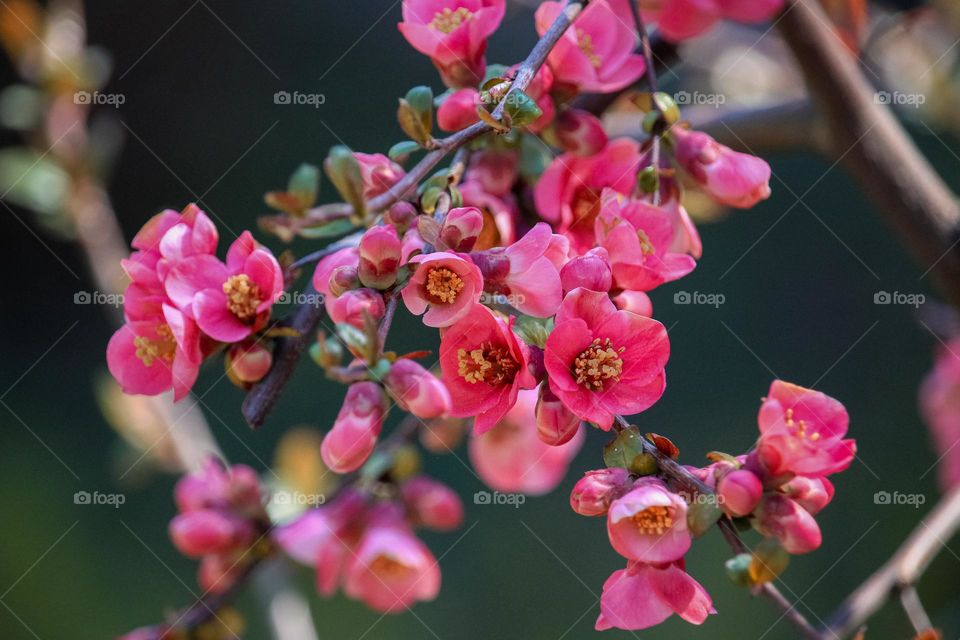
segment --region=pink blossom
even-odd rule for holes
[[[361,288],[347,291],[338,297],[329,297],[326,302],[326,308],[331,320],[337,324],[348,324],[360,329],[365,326],[365,318],[368,314],[376,323],[385,315],[385,304],[381,293],[372,289]]]
[[[477,110],[480,105],[480,92],[475,88],[471,87],[456,90],[444,98],[436,113],[437,125],[442,131],[453,132],[463,129],[479,121]]]
[[[204,593],[216,595],[223,594],[232,588],[243,578],[249,566],[243,560],[243,552],[234,552],[219,554],[209,554],[202,557],[197,570],[197,581]]]
[[[610,430],[615,414],[631,415],[646,410],[659,399],[666,387],[664,368],[669,357],[670,346],[665,328],[657,321],[626,311],[618,310],[605,294],[580,288],[570,292],[565,298],[555,318],[555,327],[546,342],[544,361],[552,390],[574,414],[606,430]]]
[[[682,558],[690,547],[692,541],[686,522],[687,505],[683,498],[671,492],[661,480],[651,477],[643,477],[636,482],[631,490],[611,503],[607,516],[607,530],[611,544],[616,551],[628,559],[651,563],[673,562]]]
[[[449,392],[443,382],[418,363],[409,359],[400,359],[393,364],[383,380],[400,408],[420,418],[426,419],[439,417],[449,413],[452,404]]]
[[[332,298],[330,286],[330,280],[333,273],[337,268],[344,266],[351,266],[358,269],[359,261],[359,252],[357,248],[353,247],[339,250],[327,256],[319,261],[315,270],[312,280],[312,285],[316,291],[328,297],[327,301]]]
[[[847,432],[849,417],[842,403],[824,394],[776,379],[772,384],[769,392],[761,407],[758,418],[761,436],[757,448],[759,459],[770,474],[776,476],[791,474],[813,477],[832,474],[846,469],[856,455],[856,445],[853,439],[843,439]]]
[[[459,87],[475,86],[482,81],[486,67],[484,56],[487,44],[486,40],[499,26],[505,11],[506,0],[403,0],[403,22],[398,25],[405,38],[419,52],[430,57],[448,86]]]
[[[615,283],[619,288],[640,291],[649,291],[664,283],[676,280],[690,273],[696,267],[696,262],[690,255],[669,251],[674,242],[673,222],[669,213],[659,208],[641,201],[627,198],[611,189],[604,189],[601,196],[601,209],[595,223],[595,231],[598,241],[608,252]]]
[[[826,477],[811,477],[797,476],[781,487],[782,492],[812,515],[815,515],[831,502],[834,495],[834,486]]]
[[[960,484],[960,448],[957,444],[960,439],[960,358],[955,354],[960,353],[960,339],[954,339],[938,352],[933,369],[926,377],[920,389],[919,400],[921,414],[929,427],[938,457],[938,469],[940,484],[945,491]]]
[[[653,308],[651,299],[645,292],[624,290],[611,298],[617,308],[623,310],[647,317],[653,317]]]
[[[551,390],[548,384],[541,384],[535,411],[535,416],[538,436],[545,444],[556,446],[564,444],[573,438],[579,430],[580,424],[580,419],[568,410],[561,401]]]
[[[387,289],[396,282],[401,256],[401,242],[396,230],[391,225],[378,225],[366,231],[359,242],[359,255],[358,276],[361,283],[366,287],[382,290]]]
[[[181,513],[170,522],[169,530],[172,541],[179,551],[188,557],[197,558],[209,554],[230,552],[243,549],[253,541],[254,530],[248,521],[219,510],[206,509]]]
[[[527,368],[529,355],[528,347],[519,340],[512,330],[513,320],[505,321],[482,305],[476,305],[464,318],[449,328],[441,335],[440,350],[440,363],[445,383],[455,401],[449,415],[456,417],[475,417],[475,430],[479,433],[489,430],[515,405],[520,389],[532,389],[537,383]]]
[[[450,210],[447,214],[440,230],[436,246],[440,251],[467,252],[472,250],[483,229],[484,223],[483,215],[477,207],[458,207]]]
[[[632,483],[629,472],[621,466],[589,471],[576,484],[571,492],[570,501],[571,507],[576,513],[586,516],[599,516],[607,514],[610,504],[629,490]]]
[[[751,521],[755,529],[766,537],[775,537],[789,554],[802,554],[814,551],[821,545],[822,539],[820,530],[812,514],[792,499],[780,494],[766,494],[755,512]]]
[[[522,238],[506,248],[496,248],[471,254],[471,259],[478,265],[483,277],[484,290],[488,293],[506,298],[506,302],[522,313],[536,317],[548,317],[554,314],[562,299],[562,288],[557,268],[547,255],[553,235],[548,224],[538,223]]]
[[[401,259],[402,264],[408,262],[413,254],[424,251],[423,250],[427,245],[420,235],[418,229],[414,226],[405,233],[402,240]]]
[[[258,477],[253,469],[245,465],[234,465],[228,468],[216,457],[207,458],[199,470],[182,477],[175,486],[174,497],[180,512],[210,509],[218,509],[249,516],[255,516],[262,513],[263,498]]]
[[[768,198],[771,192],[769,185],[771,173],[769,165],[763,160],[754,156],[734,151],[718,143],[705,133],[675,127],[670,131],[675,143],[675,156],[678,164],[711,198],[722,204],[739,208],[749,208]]]
[[[625,138],[612,140],[599,154],[588,157],[565,153],[555,158],[544,172],[534,190],[536,208],[541,217],[552,224],[557,232],[569,236],[573,251],[582,255],[595,246],[595,221],[600,212],[600,195],[605,186],[625,195],[632,193],[636,184],[635,180],[642,158],[638,142]]]
[[[465,317],[477,303],[483,290],[483,277],[479,269],[468,259],[457,254],[446,252],[437,252],[429,254],[420,254],[410,259],[409,263],[417,267],[401,294],[404,302],[410,312],[415,315],[424,314],[423,323],[432,327],[447,327]]]
[[[401,495],[415,523],[439,531],[447,531],[458,528],[463,522],[463,506],[458,494],[445,484],[426,476],[418,476],[404,482],[400,487]]]
[[[756,23],[768,20],[783,7],[783,0],[666,0],[665,2],[642,5],[644,20],[656,24],[660,32],[669,40],[676,42],[697,36],[711,29],[717,21],[724,18],[746,23]]]
[[[369,200],[387,191],[403,178],[405,173],[401,166],[382,154],[369,154],[354,152],[354,157],[359,164],[363,187],[363,193],[364,199]]]
[[[203,211],[191,203],[180,213],[177,222],[162,234],[156,247],[163,259],[158,269],[161,277],[165,276],[167,266],[193,255],[211,255],[215,253],[219,238],[216,227]],[[155,238],[154,234],[165,226],[164,220],[170,220],[169,211],[159,215],[164,216],[151,231],[144,236],[143,229],[134,239],[133,246],[147,251],[146,246],[151,245]]]
[[[691,624],[701,625],[709,615],[716,613],[709,595],[704,588],[685,572],[682,561],[660,565],[629,562],[626,569],[614,572],[604,584],[600,603],[601,613],[596,623],[596,630],[615,628],[630,630],[639,630],[658,625],[675,613]]]
[[[747,470],[740,469],[731,471],[721,477],[717,483],[717,491],[722,509],[727,513],[735,517],[750,515],[759,503],[763,493],[763,487],[759,477]]]
[[[564,295],[577,288],[581,287],[595,291],[608,292],[613,285],[613,273],[609,261],[609,253],[604,247],[597,247],[589,251],[582,256],[576,257],[565,264],[560,272],[561,281]]]
[[[337,473],[345,473],[356,470],[366,461],[373,449],[382,427],[383,419],[388,407],[386,398],[378,384],[371,382],[358,382],[350,385],[334,425],[324,438],[321,447],[322,458],[326,466]]]
[[[599,153],[608,144],[608,137],[601,121],[590,112],[579,109],[567,109],[562,112],[556,120],[554,131],[558,141],[565,151],[580,156],[589,156]]]
[[[519,153],[515,150],[483,149],[473,153],[470,157],[467,173],[470,181],[474,181],[488,194],[499,197],[507,196],[511,192],[518,176]]]
[[[402,235],[412,226],[416,224],[419,213],[418,209],[411,203],[403,200],[400,200],[389,207],[389,208],[384,214],[384,222],[392,226]]]
[[[574,93],[579,91],[609,93],[623,89],[642,75],[645,68],[643,56],[635,53],[637,35],[632,26],[634,22],[627,0],[595,0],[588,5],[550,53],[547,61],[555,75],[557,85],[568,87],[567,92]],[[563,3],[548,1],[540,4],[535,15],[537,32],[542,36],[563,10]]]
[[[566,474],[570,462],[581,448],[584,438],[582,429],[564,445],[549,446],[539,439],[534,422],[534,414],[537,397],[536,389],[520,390],[516,403],[492,429],[475,430],[469,444],[469,456],[475,470],[485,483],[497,491],[535,495],[541,495],[553,490]]]
[[[479,181],[468,177],[460,186],[460,190],[464,205],[478,208],[484,216],[484,226],[474,250],[481,250],[499,246],[508,246],[515,241],[516,233],[516,226],[519,215],[519,210],[513,195],[508,193],[501,196],[497,196],[487,192]]]
[[[349,597],[360,600],[372,609],[385,613],[397,613],[407,608],[417,601],[431,601],[437,596],[440,585],[440,571],[436,560],[426,546],[411,532],[394,505],[382,502],[373,514],[345,568],[343,585],[344,591]]]

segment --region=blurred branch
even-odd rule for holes
[[[960,207],[954,195],[923,156],[887,107],[878,102],[874,89],[864,77],[860,68],[830,24],[818,3],[808,0],[788,0],[787,6],[778,22],[778,26],[805,77],[811,95],[828,130],[832,150],[845,165],[869,197],[925,268],[929,267],[945,297],[954,304],[960,304],[960,234]]]

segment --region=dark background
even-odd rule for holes
[[[691,277],[654,293],[656,316],[672,330],[668,393],[638,421],[642,428],[668,434],[681,446],[684,460],[698,465],[709,450],[744,451],[756,437],[756,412],[773,376],[819,388],[847,404],[861,455],[848,472],[836,477],[837,497],[819,517],[825,546],[809,556],[795,557],[780,587],[813,622],[826,618],[838,602],[886,559],[936,500],[934,456],[916,410],[916,387],[930,364],[935,338],[914,320],[911,307],[874,305],[876,291],[933,294],[925,269],[913,263],[843,171],[811,155],[769,156],[775,176],[769,201],[702,228],[705,256]],[[383,152],[401,136],[393,118],[395,99],[416,83],[440,84],[429,62],[411,49],[397,31],[400,3],[287,1],[275,3],[218,0],[153,2],[101,0],[89,4],[90,40],[113,54],[116,68],[107,92],[122,92],[127,99],[117,115],[132,132],[110,180],[110,194],[129,238],[155,211],[197,200],[220,221],[222,244],[265,212],[261,194],[281,186],[299,162],[320,163],[331,145],[342,143],[360,151]],[[117,483],[117,435],[106,425],[93,398],[111,328],[101,308],[73,305],[74,292],[93,288],[76,247],[41,234],[26,211],[15,212],[41,236],[43,244],[7,211],[0,215],[0,259],[3,265],[0,323],[0,429],[0,494],[4,517],[0,562],[0,638],[104,638],[161,619],[164,611],[192,600],[194,563],[179,556],[166,536],[174,477],[160,475],[145,483]],[[602,521],[577,517],[567,506],[568,491],[581,471],[599,466],[603,434],[593,433],[557,492],[516,509],[472,504],[479,482],[451,457],[427,459],[426,469],[456,487],[466,499],[469,534],[425,535],[442,566],[444,585],[440,597],[408,614],[384,618],[340,597],[322,601],[313,595],[309,571],[298,571],[323,638],[423,638],[591,638],[602,582],[623,563],[607,544]],[[230,459],[263,471],[285,426],[303,422],[326,428],[338,409],[342,390],[325,382],[319,370],[305,362],[265,429],[252,433],[239,416],[242,393],[222,379],[219,365],[208,366],[195,386],[209,410],[211,426]],[[769,605],[730,585],[721,566],[730,553],[714,531],[688,555],[688,569],[712,594],[719,613],[698,630],[676,619],[636,636],[646,638],[794,638],[796,634]],[[945,549],[920,585],[920,593],[946,638],[956,638],[960,629],[959,553]],[[489,60],[511,62],[523,58],[535,39],[530,11],[514,8],[490,44]],[[952,187],[960,189],[955,140],[916,127],[917,141]],[[909,638],[909,628],[898,608],[890,607],[872,622],[877,638]],[[394,334],[398,348],[431,345],[432,335],[404,314]],[[74,505],[78,490],[125,493],[122,508]],[[274,105],[273,93],[280,90],[325,94],[322,107]],[[724,294],[723,307],[673,305],[677,290]],[[924,494],[923,507],[874,504],[875,491]],[[239,603],[250,622],[249,638],[267,637],[256,602],[246,595]],[[48,252],[48,248],[81,277],[79,281]],[[327,183],[320,200],[336,197]]]

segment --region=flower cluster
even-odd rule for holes
[[[206,214],[193,204],[180,213],[167,209],[151,218],[135,236],[132,245],[135,250],[122,264],[131,281],[124,295],[124,325],[111,338],[107,351],[107,360],[111,372],[126,393],[156,395],[173,388],[175,400],[183,398],[193,386],[204,358],[226,344],[232,345],[228,357],[228,374],[241,385],[261,379],[270,366],[270,353],[255,336],[268,325],[271,307],[283,293],[283,272],[273,254],[245,231],[229,247],[225,263],[215,256],[219,238],[216,227]]]

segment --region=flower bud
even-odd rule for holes
[[[249,385],[260,381],[269,371],[272,365],[272,351],[260,343],[251,342],[232,345],[227,352],[225,360],[226,371],[231,380],[241,388],[245,388]]]
[[[802,554],[816,550],[822,542],[821,532],[813,516],[793,500],[783,495],[775,494],[768,494],[764,496],[754,514],[753,525],[756,530],[766,537],[773,537],[779,540],[784,549],[791,554]]]
[[[416,522],[432,529],[440,531],[448,531],[459,527],[463,521],[463,505],[458,495],[449,487],[437,481],[425,476],[419,476],[406,481],[401,488],[401,494]]]
[[[328,301],[327,310],[332,321],[338,324],[348,324],[362,330],[365,322],[365,313],[370,315],[374,321],[378,321],[385,315],[385,306],[382,295],[376,290],[365,288],[361,288],[348,291],[336,298]]]
[[[359,243],[359,259],[358,274],[360,281],[364,286],[381,290],[389,288],[396,282],[401,252],[401,243],[396,230],[391,225],[382,225],[373,227],[365,232]]]
[[[218,553],[236,550],[249,542],[253,533],[251,525],[246,521],[223,512],[209,509],[178,514],[170,523],[169,532],[173,542],[180,552],[189,557],[197,558],[212,553]]]
[[[579,109],[567,109],[557,116],[555,127],[555,134],[561,146],[567,151],[580,156],[591,156],[600,152],[607,144],[608,138],[602,124],[598,118],[589,112]]]
[[[441,228],[437,242],[437,248],[442,251],[468,252],[472,250],[483,227],[484,222],[483,215],[477,207],[461,207],[452,209],[448,212]]]
[[[564,294],[577,288],[581,287],[595,291],[605,292],[609,291],[612,285],[612,271],[608,261],[609,255],[605,248],[599,247],[591,250],[582,256],[576,257],[565,264],[560,271],[560,276]]]
[[[383,380],[391,394],[402,409],[420,418],[435,418],[445,415],[451,409],[451,398],[448,390],[444,383],[418,363],[409,359],[401,359],[392,364]]]
[[[761,481],[752,472],[740,469],[732,471],[721,477],[717,485],[718,494],[721,499],[721,506],[725,512],[735,517],[746,516],[753,512],[759,503],[763,493],[763,487]]]
[[[479,94],[476,89],[466,88],[453,92],[446,98],[437,110],[436,117],[438,127],[442,130],[448,132],[458,131],[478,121],[477,109],[479,102]]]
[[[734,151],[718,143],[707,134],[675,127],[670,130],[675,142],[675,155],[678,163],[708,195],[719,203],[738,208],[748,208],[769,197],[770,193],[769,181],[771,174],[770,166],[763,160],[754,156]]]
[[[336,298],[341,296],[347,291],[360,287],[359,270],[356,265],[343,265],[332,269],[328,283],[328,287],[331,295]]]
[[[197,578],[200,588],[206,593],[216,595],[224,593],[233,587],[246,570],[243,562],[239,562],[232,554],[208,554],[201,559],[197,572]]]
[[[809,513],[814,516],[832,500],[834,493],[834,487],[828,479],[823,477],[816,478],[797,476],[783,486],[783,491]]]
[[[366,381],[352,384],[348,390],[342,406],[333,427],[326,435],[321,445],[321,456],[328,468],[337,473],[345,473],[356,470],[363,464],[372,452],[381,429],[387,406],[386,398],[381,389],[376,383]]]
[[[575,485],[571,493],[570,500],[571,508],[577,513],[584,516],[600,516],[606,514],[611,502],[627,491],[631,484],[629,472],[625,469],[620,467],[613,467],[604,469],[589,471]]]
[[[409,202],[405,201],[398,201],[391,206],[384,215],[384,222],[389,225],[393,226],[399,234],[403,234],[415,224],[419,213],[415,206]]]
[[[557,396],[553,393],[548,384],[541,384],[535,411],[535,416],[539,439],[548,445],[555,446],[564,444],[572,439],[580,427],[580,419],[566,408]]]

